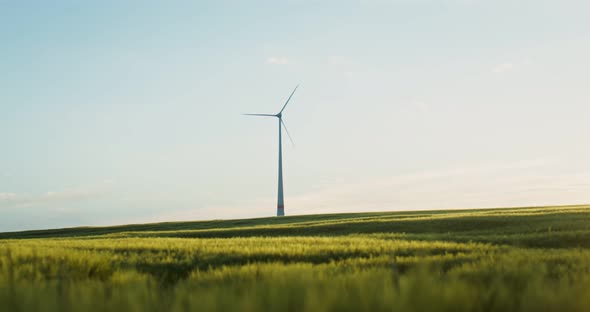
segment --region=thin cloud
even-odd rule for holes
[[[267,64],[278,65],[285,65],[289,63],[289,59],[287,57],[281,56],[272,56],[274,57],[269,57],[266,61]]]
[[[386,178],[378,178],[346,183],[327,183],[317,190],[289,198],[290,213],[295,214],[365,211],[407,210],[454,208],[496,207],[565,204],[580,204],[587,203],[590,190],[590,172],[566,173],[557,173],[552,171],[553,163],[544,159],[533,159],[516,162],[462,167],[448,170],[421,172]]]
[[[16,199],[17,197],[18,196],[14,193],[0,193],[0,201],[11,201]]]
[[[411,105],[420,112],[423,113],[427,113],[431,110],[430,109],[429,105],[422,101],[417,100],[412,102]]]
[[[550,169],[558,163],[553,160],[540,158],[501,163],[481,164],[431,171],[415,172],[397,176],[345,182],[326,182],[309,192],[287,197],[287,211],[288,215],[376,211],[391,211],[437,209],[524,206],[560,204],[587,204],[590,190],[590,172],[566,173],[557,174]],[[242,203],[238,206],[231,204],[224,206],[210,206],[193,209],[172,211],[166,214],[152,217],[145,222],[180,220],[201,220],[256,217],[273,216],[276,202],[273,196]]]
[[[111,192],[110,183],[105,182],[94,185],[82,187],[72,188],[56,191],[50,191],[40,194],[26,194],[4,193],[0,193],[0,208],[6,208],[27,207],[52,204],[75,202],[102,197]]]
[[[532,60],[528,58],[526,58],[519,62],[507,62],[499,64],[493,67],[491,71],[496,74],[500,74],[510,72],[517,69],[521,69],[528,66],[533,64]]]
[[[503,73],[508,72],[514,69],[515,65],[512,63],[501,63],[503,64],[496,65],[492,70],[493,73],[499,74]]]

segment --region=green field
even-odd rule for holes
[[[427,311],[590,311],[590,206],[555,207],[318,215],[219,221],[165,223],[108,227],[87,227],[53,230],[0,233],[0,311]]]

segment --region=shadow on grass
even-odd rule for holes
[[[590,247],[590,206],[569,206],[562,207],[474,210],[372,213],[297,216],[278,218],[266,218],[238,220],[168,223],[90,228],[78,228],[7,233],[0,233],[0,239],[45,238],[64,238],[69,237],[92,238],[148,237],[203,238],[267,237],[314,236],[340,236],[358,234],[403,233],[412,239],[453,241],[462,242],[471,241],[532,247],[558,248],[563,247]]]

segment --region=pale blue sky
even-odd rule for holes
[[[437,0],[262,1],[0,1],[0,231],[26,229],[181,220],[274,216],[276,204],[277,129],[275,121],[240,116],[244,112],[276,113],[296,84],[302,83],[284,117],[297,146],[284,145],[286,214],[584,203],[590,202],[589,90],[590,56],[590,2],[579,0]]]

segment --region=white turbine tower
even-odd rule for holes
[[[278,188],[277,211],[277,216],[284,216],[284,204],[283,183],[282,160],[282,127],[284,127],[291,142],[293,144],[292,139],[285,124],[282,119],[282,114],[290,100],[293,95],[297,89],[299,85],[297,85],[291,94],[282,108],[279,113],[275,114],[243,114],[250,116],[273,117],[278,118],[279,124],[279,147],[278,170]]]

